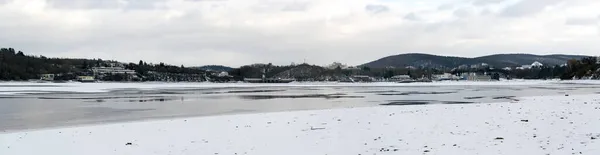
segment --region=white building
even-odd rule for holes
[[[522,65],[521,67],[517,67],[516,69],[521,70],[535,68],[539,68],[543,67],[543,64],[537,61],[534,62],[530,65]]]
[[[93,66],[92,71],[95,75],[102,74],[135,74],[137,73],[133,70],[125,69],[122,67],[94,67]]]
[[[227,72],[222,72],[220,73],[219,73],[215,76],[222,77],[229,77],[229,73]]]
[[[393,82],[397,82],[411,80],[413,79],[408,75],[398,75],[391,77],[388,81]]]
[[[439,80],[437,81],[448,80],[457,80],[460,78],[449,73],[445,73],[443,74],[433,75],[433,80]]]
[[[515,68],[518,70],[520,70],[531,69],[531,65],[523,65],[520,67]]]
[[[472,73],[468,73],[470,74],[463,75],[464,79],[468,80],[469,81],[490,81],[492,80],[491,76],[482,74]]]
[[[39,77],[42,77],[39,79],[43,80],[48,81],[53,81],[55,79],[55,75],[53,74],[43,74]]]
[[[537,61],[536,61],[530,65],[532,66],[530,67],[543,67],[543,64]]]

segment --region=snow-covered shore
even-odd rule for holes
[[[60,155],[95,155],[118,154],[138,155],[165,154],[216,155],[242,155],[246,154],[259,155],[305,155],[320,154],[339,155],[360,154],[364,155],[379,154],[504,154],[508,155],[523,154],[600,154],[600,97],[595,95],[528,97],[512,103],[436,105],[401,106],[286,112],[174,119],[100,125],[8,133],[0,133],[0,155],[24,155],[37,154]]]
[[[161,83],[157,82],[135,83],[81,83],[77,82],[63,83],[44,83],[22,82],[0,82],[0,94],[38,93],[49,92],[83,92],[88,93],[105,92],[118,89],[175,89],[219,88],[234,87],[238,88],[247,87],[358,87],[371,86],[375,87],[398,86],[498,86],[533,85],[554,85],[564,83],[589,84],[600,84],[600,81],[569,81],[547,80],[512,80],[508,81],[482,81],[478,82],[472,81],[447,81],[427,83],[391,83],[387,82],[365,83],[348,83],[326,82],[298,82],[287,84],[262,84],[240,83],[189,83],[185,82],[177,83]]]

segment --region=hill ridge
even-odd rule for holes
[[[539,55],[523,53],[509,54],[497,54],[475,57],[471,58],[454,56],[445,56],[422,53],[404,53],[406,54],[401,54],[384,57],[364,64],[359,66],[365,66],[373,68],[396,67],[405,67],[409,66],[418,67],[447,68],[454,68],[463,65],[471,65],[485,63],[495,67],[515,67],[530,64],[537,61],[543,64],[552,66],[565,64],[569,59],[579,59],[590,56],[559,54]]]

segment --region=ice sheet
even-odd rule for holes
[[[239,83],[189,83],[185,82],[179,83],[161,83],[157,82],[135,83],[111,83],[107,82],[99,83],[81,83],[77,82],[63,83],[43,83],[21,82],[0,82],[0,94],[36,93],[51,92],[80,92],[84,93],[101,92],[105,92],[116,89],[128,89],[132,88],[137,89],[154,89],[177,88],[212,88],[235,87],[320,87],[352,87],[375,86],[458,86],[463,85],[480,86],[484,85],[489,86],[525,85],[548,85],[561,83],[561,81],[551,80],[512,80],[508,81],[483,81],[479,82],[473,81],[447,81],[427,83],[392,83],[388,82],[366,83],[348,83],[326,82],[297,82],[286,84],[261,84]],[[578,83],[590,83],[581,81]]]
[[[600,98],[596,95],[572,95],[570,96],[545,96],[521,98],[519,102],[484,104],[396,106],[270,113],[207,117],[99,125],[0,134],[0,155],[15,155],[45,154],[52,155],[100,155],[113,154],[142,155],[163,154],[216,155],[282,155],[297,155],[318,154],[341,155],[359,154],[363,155],[380,154],[445,154],[454,155],[477,154],[504,154],[508,155],[523,154],[600,154]]]

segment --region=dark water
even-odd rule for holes
[[[135,89],[121,89],[103,93],[84,93],[58,92],[39,94],[9,95],[0,95],[0,131],[9,131],[86,124],[180,117],[201,116],[248,113],[319,109],[378,106],[406,106],[448,104],[473,104],[495,102],[508,102],[517,101],[519,97],[530,96],[576,94],[591,94],[600,92],[600,86],[588,85],[563,85],[557,84],[541,86],[390,86],[330,87],[287,87],[283,86],[273,87],[269,86],[245,88],[240,87],[181,89],[176,88],[166,89],[141,90]]]

